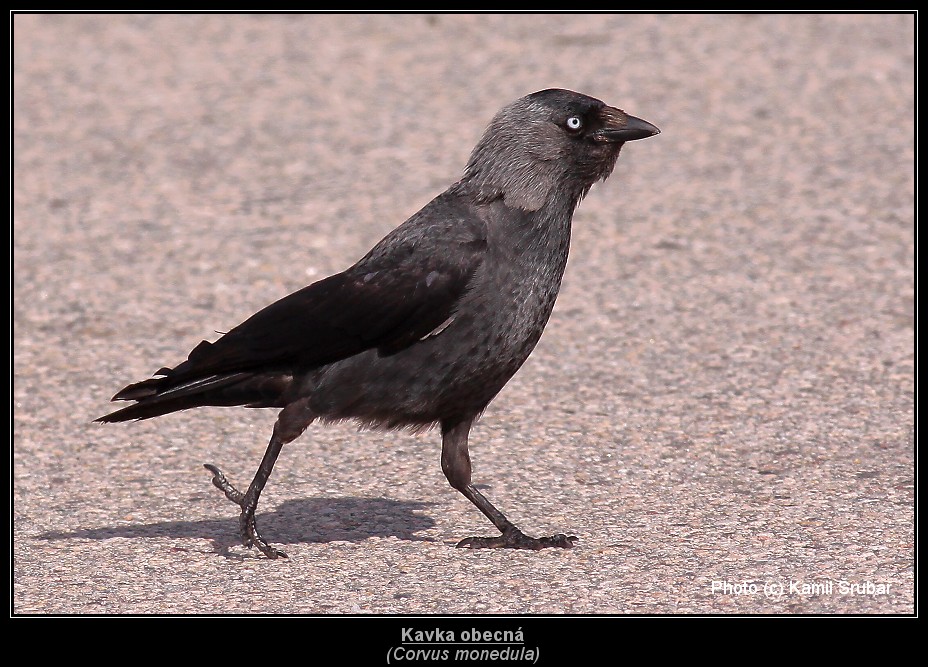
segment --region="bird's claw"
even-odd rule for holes
[[[230,501],[241,507],[244,505],[244,494],[237,490],[227,479],[222,471],[214,465],[210,464],[204,464],[204,468],[213,473],[212,484],[221,490]]]
[[[578,538],[574,536],[568,536],[564,534],[559,534],[549,537],[533,538],[526,535],[517,528],[513,527],[496,537],[472,537],[464,539],[457,544],[458,548],[478,549],[483,548],[507,548],[537,550],[550,547],[571,548]]]
[[[255,547],[270,559],[288,558],[286,553],[269,545],[260,535],[257,530],[254,514],[255,508],[245,504],[245,494],[239,491],[230,483],[222,472],[217,466],[210,464],[204,464],[205,468],[213,473],[212,483],[232,502],[240,507],[242,511],[240,517],[240,536],[243,545],[248,548]]]

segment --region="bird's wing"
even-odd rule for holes
[[[448,236],[446,227],[443,238],[428,237],[427,231],[401,240],[389,236],[353,267],[302,289],[266,307],[214,342],[203,341],[191,351],[187,360],[173,369],[162,369],[159,374],[168,376],[172,384],[207,376],[254,371],[311,369],[349,357],[369,349],[377,349],[381,355],[393,354],[427,336],[453,316],[458,304],[483,260],[487,248],[486,237],[472,230]]]
[[[312,368],[343,359],[368,349],[377,348],[383,354],[394,353],[424,337],[452,315],[479,263],[473,255],[462,262],[450,262],[445,258],[432,258],[428,264],[363,272],[351,270],[330,277],[300,290],[263,309],[214,343],[203,342],[190,353],[189,360],[202,371],[219,372],[238,371],[279,365]]]

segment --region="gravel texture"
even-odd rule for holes
[[[914,16],[910,15],[300,16],[290,15],[15,15],[13,19],[13,613],[652,614],[780,613],[907,614],[914,613]],[[379,239],[457,178],[485,125],[501,105],[548,86],[589,93],[659,126],[661,136],[627,145],[611,180],[594,188],[576,214],[571,258],[557,307],[538,348],[471,434],[475,476],[491,499],[530,534],[571,533],[581,538],[575,549],[534,552],[456,550],[456,540],[493,529],[443,478],[438,434],[357,432],[352,426],[314,427],[285,449],[258,508],[263,535],[289,552],[290,560],[271,562],[237,544],[237,512],[211,485],[202,464],[213,461],[244,486],[260,461],[275,415],[268,410],[205,409],[127,425],[92,425],[117,389],[181,360],[191,347],[289,292],[351,264]]]

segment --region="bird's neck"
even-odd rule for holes
[[[484,170],[469,172],[456,184],[452,187],[453,191],[472,196],[479,203],[488,204],[495,201],[502,201],[507,207],[527,212],[566,212],[570,216],[589,188],[582,189],[567,187],[557,165],[536,166],[525,170],[511,169],[504,173],[498,173],[492,170]]]

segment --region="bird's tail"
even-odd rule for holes
[[[114,395],[112,401],[135,400],[134,404],[98,418],[93,421],[106,423],[145,419],[195,407],[212,406],[284,407],[278,400],[292,379],[287,376],[241,372],[182,380],[170,369],[161,369],[156,375],[160,376],[129,385]]]

